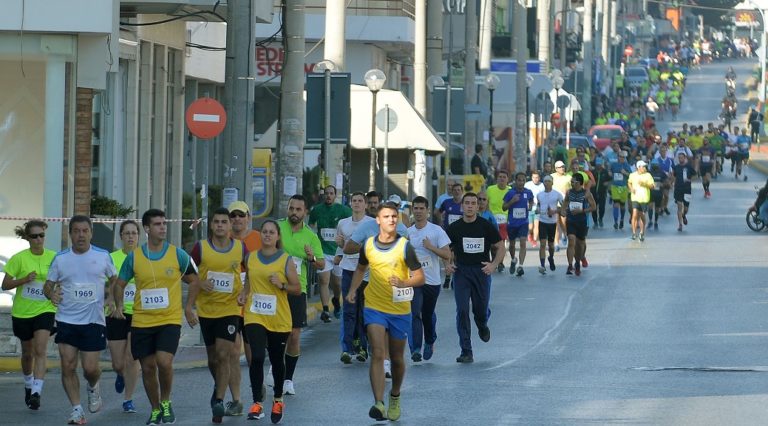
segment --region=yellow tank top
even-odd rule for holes
[[[182,273],[176,253],[176,247],[169,244],[163,257],[154,261],[147,259],[141,247],[134,250],[134,276],[136,284],[136,295],[134,300],[132,326],[145,328],[166,325],[181,325],[182,315],[182,300],[181,281]]]
[[[242,242],[238,240],[231,240],[231,245],[229,251],[221,252],[214,248],[208,240],[200,240],[200,256],[199,275],[201,280],[212,279],[215,288],[211,291],[200,290],[196,302],[197,312],[200,317],[209,318],[219,318],[227,316],[240,316],[240,308],[237,302],[237,298],[242,289],[241,273],[241,265],[244,251]]]
[[[392,247],[387,250],[378,249],[374,244],[375,236],[365,240],[365,254],[369,263],[370,279],[364,292],[365,298],[365,307],[389,314],[403,315],[411,313],[410,301],[414,289],[393,287],[389,282],[390,276],[396,276],[405,281],[409,278],[409,270],[405,261],[405,248],[408,240],[401,237]],[[395,299],[400,300],[395,303]],[[410,299],[408,297],[410,291]]]
[[[276,259],[268,263],[264,263],[258,252],[249,253],[247,263],[247,273],[250,290],[245,302],[244,311],[244,324],[262,324],[268,331],[279,332],[290,332],[292,328],[292,318],[286,292],[274,286],[269,280],[272,274],[277,274],[281,282],[287,282],[286,273],[286,268],[295,266],[286,264],[290,258],[287,253],[280,251]]]

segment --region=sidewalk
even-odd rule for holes
[[[750,151],[750,157],[749,161],[748,166],[764,175],[768,176],[768,138],[761,138],[761,140],[760,146],[756,145],[753,145]],[[761,146],[761,145],[766,145],[765,147]]]
[[[207,366],[207,356],[205,347],[201,341],[199,327],[191,328],[183,321],[179,346],[174,361],[174,369],[198,368]],[[308,328],[318,324],[322,306],[319,299],[319,294],[316,294],[307,300],[307,316]],[[0,358],[0,373],[21,372],[20,354],[2,354]],[[48,355],[48,371],[61,368],[52,338],[50,339]],[[111,370],[111,364],[109,350],[104,350],[102,355],[100,364],[103,370]],[[331,324],[338,326],[338,320],[334,320]]]

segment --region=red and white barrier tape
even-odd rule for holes
[[[13,221],[21,221],[38,220],[46,222],[69,222],[70,218],[56,217],[34,217],[12,216],[0,216],[0,220]],[[90,218],[93,223],[120,223],[129,219],[123,218],[94,218]],[[203,219],[166,219],[166,222],[191,222],[190,228],[192,229],[200,223]],[[131,219],[134,220],[141,220],[139,219]]]

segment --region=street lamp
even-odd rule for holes
[[[370,162],[369,177],[369,191],[375,190],[375,179],[376,157],[375,134],[376,124],[375,126],[376,116],[376,104],[377,94],[383,87],[386,81],[386,75],[380,69],[371,69],[365,73],[364,78],[366,85],[372,94],[371,134]]]
[[[323,163],[322,165],[326,179],[330,180],[330,163],[331,165],[330,154],[331,126],[331,73],[337,69],[337,65],[332,60],[323,60],[314,65],[313,72],[324,74],[324,140],[322,149]],[[321,189],[331,182],[330,181],[321,183]]]
[[[495,175],[495,168],[493,162],[493,155],[495,150],[494,137],[493,117],[494,101],[494,92],[500,83],[499,77],[492,73],[488,73],[485,78],[484,83],[489,92],[489,108],[490,112],[489,117],[489,143],[488,160],[489,168],[493,175]]]
[[[448,176],[449,174],[451,142],[450,137],[451,115],[451,91],[450,78],[446,83],[441,76],[436,75],[432,75],[427,78],[426,83],[430,92],[433,93],[436,87],[445,87],[446,91],[445,120],[445,135],[446,149],[443,161],[443,172],[447,189]]]

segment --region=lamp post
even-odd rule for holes
[[[445,125],[445,134],[446,150],[444,154],[443,165],[444,182],[447,185],[448,180],[450,161],[451,140],[450,136],[451,118],[451,92],[450,75],[448,82],[444,81],[442,77],[433,74],[432,76],[428,77],[426,82],[429,90],[432,94],[436,87],[445,87],[446,91]]]
[[[493,121],[494,97],[494,92],[500,83],[499,77],[492,73],[488,73],[485,78],[484,83],[489,92],[489,108],[490,112],[489,117],[489,143],[488,158],[489,172],[495,176],[495,167],[493,161],[493,156],[495,149],[495,143]]]
[[[322,182],[320,187],[325,188],[330,182],[330,166],[331,162],[330,155],[331,125],[331,73],[337,69],[336,64],[330,60],[324,60],[317,63],[313,68],[313,72],[318,73],[322,72],[324,76],[324,140],[322,149],[323,163],[322,165],[327,182]]]
[[[369,171],[369,191],[375,190],[376,147],[375,145],[376,119],[376,104],[377,94],[382,88],[386,81],[386,75],[380,69],[371,69],[365,73],[364,78],[366,85],[372,94],[371,134],[370,162]]]

